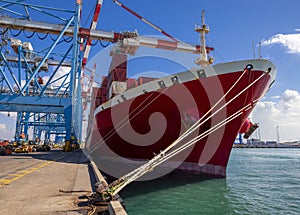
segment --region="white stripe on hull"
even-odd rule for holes
[[[134,88],[130,89],[119,95],[117,95],[105,103],[99,106],[95,111],[95,115],[105,109],[109,108],[118,104],[126,99],[127,100],[134,98],[147,92],[153,92],[161,89],[159,82],[163,81],[165,87],[169,87],[174,85],[173,78],[176,77],[179,83],[183,83],[191,81],[197,79],[202,78],[199,75],[199,71],[204,71],[203,76],[208,77],[225,74],[236,72],[243,71],[248,64],[253,64],[253,70],[261,70],[266,71],[270,66],[271,70],[270,74],[271,78],[271,84],[275,80],[276,72],[275,65],[270,62],[270,61],[258,59],[259,60],[251,60],[239,61],[227,63],[218,64],[211,67],[201,68],[196,69],[168,76],[148,82]]]

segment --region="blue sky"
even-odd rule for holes
[[[253,58],[253,53],[252,42],[256,45],[260,42],[268,39],[277,34],[295,34],[300,33],[294,30],[300,28],[299,22],[300,18],[299,10],[300,6],[300,1],[294,0],[289,0],[284,3],[283,1],[265,0],[244,1],[238,0],[207,0],[197,1],[191,0],[183,2],[166,0],[162,1],[155,0],[149,1],[141,1],[135,0],[127,1],[123,0],[121,2],[162,28],[171,35],[181,40],[194,44],[198,43],[199,39],[198,35],[194,30],[194,25],[201,22],[201,11],[203,8],[206,12],[206,23],[210,26],[211,32],[207,37],[209,45],[215,48],[214,56],[218,64],[219,62]],[[295,90],[300,91],[299,81],[300,77],[299,72],[295,69],[299,61],[299,53],[289,53],[289,50],[281,44],[272,44],[262,47],[262,56],[271,60],[278,66],[278,78],[275,85],[269,94],[275,96],[284,92],[289,87]],[[161,35],[157,31],[145,24],[143,22],[116,5],[110,0],[104,0],[103,6],[99,20],[98,29],[111,30],[118,32],[127,30],[131,31],[138,30],[139,34],[144,35]],[[256,46],[256,56],[258,56],[258,47]],[[83,20],[87,19],[83,14]]]
[[[199,36],[194,30],[194,25],[201,23],[201,9],[206,10],[206,23],[210,26],[211,32],[207,37],[208,45],[215,47],[214,57],[216,63],[246,59],[252,59],[254,54],[252,44],[255,44],[256,58],[258,54],[257,43],[262,42],[262,57],[270,60],[277,65],[278,72],[277,79],[273,87],[254,112],[252,118],[261,124],[261,131],[263,139],[276,139],[275,128],[279,124],[282,140],[289,140],[300,139],[297,131],[300,127],[300,94],[300,69],[298,69],[300,60],[300,15],[299,11],[300,1],[296,0],[281,1],[277,0],[254,0],[250,1],[236,0],[190,0],[186,1],[172,0],[143,0],[122,0],[123,3],[163,29],[174,37],[180,40],[194,44],[199,43]],[[140,35],[156,35],[161,36],[161,34],[109,0],[104,0],[97,29],[117,32],[137,30]],[[85,0],[83,5],[82,26],[88,27],[96,0]],[[11,137],[10,132],[15,129],[7,122],[11,119],[6,114],[0,114],[0,137]],[[72,9],[75,1],[71,0],[59,1],[55,0],[43,1],[44,5]],[[101,50],[100,46],[94,46],[92,50],[90,59]],[[34,3],[42,1],[31,0]],[[287,121],[282,121],[283,115]]]

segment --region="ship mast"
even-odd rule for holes
[[[206,34],[208,34],[210,30],[209,31],[209,27],[205,24],[204,11],[203,9],[202,12],[202,17],[201,15],[202,22],[202,26],[196,25],[195,26],[195,31],[199,33],[200,35],[201,48],[200,57],[197,57],[195,60],[195,64],[202,66],[207,66],[213,63],[213,59],[211,58],[208,59],[207,55],[206,44]]]

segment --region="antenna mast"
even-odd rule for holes
[[[201,19],[202,17],[202,26],[201,26],[196,25],[194,30],[200,34],[201,50],[200,57],[197,57],[195,60],[195,64],[197,64],[201,66],[206,66],[210,64],[212,64],[213,60],[211,57],[208,61],[206,46],[206,34],[208,34],[210,30],[209,31],[209,27],[205,24],[204,11],[205,10],[202,10],[202,14]]]

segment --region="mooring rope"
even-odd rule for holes
[[[197,142],[215,131],[234,119],[243,114],[243,112],[248,110],[252,108],[253,106],[260,98],[256,99],[233,114],[209,129],[183,145],[173,151],[169,154],[165,155],[167,153],[180,142],[186,137],[208,120],[233,101],[258,81],[264,76],[271,71],[266,72],[261,75],[249,85],[246,87],[230,100],[221,107],[213,114],[205,120],[201,122],[201,120],[211,112],[225,97],[236,85],[249,68],[246,68],[241,76],[235,83],[219,101],[202,117],[189,129],[176,140],[168,147],[145,164],[129,173],[125,175],[119,179],[111,183],[109,186],[110,189],[113,189],[113,187],[117,186],[117,189],[113,191],[112,195],[114,196],[117,193],[127,185],[151,170],[158,165],[176,155]]]

